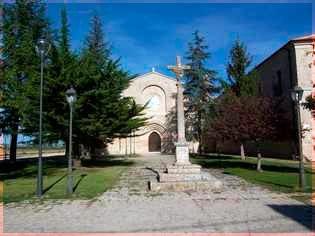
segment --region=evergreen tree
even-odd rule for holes
[[[3,78],[0,83],[2,94],[0,117],[1,117],[2,129],[6,129],[11,136],[10,153],[10,160],[15,161],[16,157],[17,139],[19,129],[23,127],[22,123],[24,119],[25,110],[29,108],[28,100],[25,99],[30,91],[34,92],[38,91],[39,81],[39,67],[40,63],[35,51],[35,46],[41,36],[48,35],[49,31],[49,25],[45,17],[45,5],[40,1],[17,0],[15,3],[5,3],[3,13],[3,50],[2,54],[3,64]]]
[[[66,101],[65,92],[71,86],[71,82],[76,78],[76,57],[72,52],[70,46],[69,31],[69,27],[67,19],[66,9],[64,7],[61,11],[61,27],[54,40],[50,42],[49,60],[46,60],[45,64],[43,102],[43,139],[47,142],[62,140],[67,144],[68,136],[68,129],[69,123],[68,119],[69,115],[69,107]],[[28,98],[29,104],[33,105],[34,110],[29,110],[25,115],[26,118],[24,123],[25,131],[30,133],[34,130],[36,130],[37,124],[33,118],[37,110],[36,105],[37,99],[35,94],[29,94]]]
[[[252,59],[251,55],[247,51],[247,49],[244,43],[237,39],[232,47],[230,51],[230,56],[229,61],[227,67],[227,72],[229,84],[225,86],[231,89],[238,97],[243,96],[253,96],[257,95],[258,89],[257,78],[257,74],[254,72],[248,74],[248,69],[251,65]]]
[[[185,105],[187,109],[186,113],[187,121],[187,130],[190,131],[188,134],[192,139],[198,140],[199,144],[199,152],[202,152],[202,144],[203,130],[205,125],[204,122],[206,118],[207,114],[209,110],[209,105],[212,99],[212,97],[218,90],[215,85],[216,77],[216,71],[206,68],[206,62],[210,57],[210,53],[206,51],[208,48],[205,44],[205,39],[200,35],[198,31],[195,31],[193,35],[193,40],[189,44],[189,49],[186,58],[191,69],[185,73],[185,81],[184,85],[185,89],[184,93],[185,97]]]
[[[92,19],[91,24],[91,29],[87,37],[85,45],[79,63],[77,79],[75,85],[79,96],[76,105],[77,117],[75,120],[75,125],[74,132],[76,132],[78,142],[84,146],[92,155],[95,154],[97,148],[101,148],[105,144],[112,141],[114,137],[123,136],[127,136],[145,123],[145,119],[141,117],[144,107],[138,105],[130,98],[122,98],[122,91],[127,88],[132,77],[126,72],[121,69],[118,61],[110,58],[110,49],[108,48],[103,36],[104,35],[99,17],[95,15]]]
[[[66,8],[64,7],[61,11],[61,25],[59,43],[59,53],[64,56],[63,58],[63,62],[70,57],[71,52],[70,48],[70,44],[69,33],[70,35],[68,22]]]
[[[85,53],[87,53],[93,55],[95,61],[99,66],[103,66],[109,58],[110,56],[110,49],[104,37],[104,35],[102,27],[102,23],[100,17],[95,13],[92,18],[91,21],[90,31],[86,39],[85,48]]]
[[[47,69],[49,74],[46,83],[45,101],[46,103],[45,107],[46,113],[44,126],[47,132],[45,137],[50,141],[63,140],[66,144],[66,152],[68,151],[69,117],[69,106],[66,100],[65,92],[74,84],[76,79],[78,62],[77,57],[71,50],[69,26],[67,16],[66,8],[64,7],[61,11],[61,27],[58,35],[56,44],[52,44],[50,59],[51,62]]]
[[[237,39],[232,47],[230,51],[230,55],[229,62],[227,66],[227,72],[229,84],[223,83],[225,90],[230,90],[238,97],[258,96],[258,77],[256,72],[254,71],[248,74],[248,69],[251,65],[252,59],[251,55],[247,51],[247,49],[244,43]],[[240,150],[242,159],[245,159],[245,155],[244,144],[245,140],[242,138],[240,138],[241,142],[240,143]]]

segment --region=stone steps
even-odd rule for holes
[[[171,182],[188,181],[198,181],[202,180],[202,177],[200,173],[160,173],[159,176],[159,181],[162,182]]]
[[[149,185],[150,190],[155,192],[180,191],[219,191],[221,188],[221,186],[218,186],[210,182],[206,181],[186,181],[166,182],[157,182],[151,181]]]

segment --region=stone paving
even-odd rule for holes
[[[237,177],[223,174],[221,170],[210,170],[212,174],[221,180],[224,186],[221,192],[186,192],[156,193],[148,191],[148,181],[157,176],[154,170],[165,167],[166,163],[172,163],[174,156],[165,156],[153,155],[134,159],[138,162],[122,175],[118,184],[111,190],[106,192],[97,199],[89,200],[59,201],[48,201],[43,204],[31,204],[23,203],[6,205],[4,209],[4,226],[5,232],[307,232],[311,230],[312,211],[311,207],[289,198],[284,194],[275,193],[248,183]]]

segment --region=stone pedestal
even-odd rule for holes
[[[176,151],[176,164],[179,165],[187,165],[191,164],[189,160],[189,148],[187,143],[175,143]]]
[[[150,181],[149,186],[151,191],[186,191],[188,190],[197,191],[201,190],[202,191],[208,190],[213,191],[219,191],[222,187],[222,183],[214,177],[207,172],[201,171],[201,166],[193,164],[175,164],[173,165],[167,166],[166,171],[159,173],[156,181]]]
[[[222,183],[214,177],[207,172],[201,171],[201,165],[191,164],[189,160],[189,153],[187,145],[176,145],[176,160],[175,164],[167,166],[165,171],[158,173],[157,181],[152,181],[148,184],[151,191],[185,191],[189,190],[196,191],[202,190],[201,191],[209,190],[218,191],[222,188]]]

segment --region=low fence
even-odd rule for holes
[[[38,157],[38,147],[32,146],[30,147],[18,147],[16,153],[16,155],[17,159],[22,158],[27,158]],[[43,147],[43,150],[42,150],[44,158],[46,156],[54,156],[65,155],[65,148],[63,147]],[[9,147],[4,147],[6,146],[2,145],[0,147],[0,160],[4,160],[9,159],[10,155]]]

